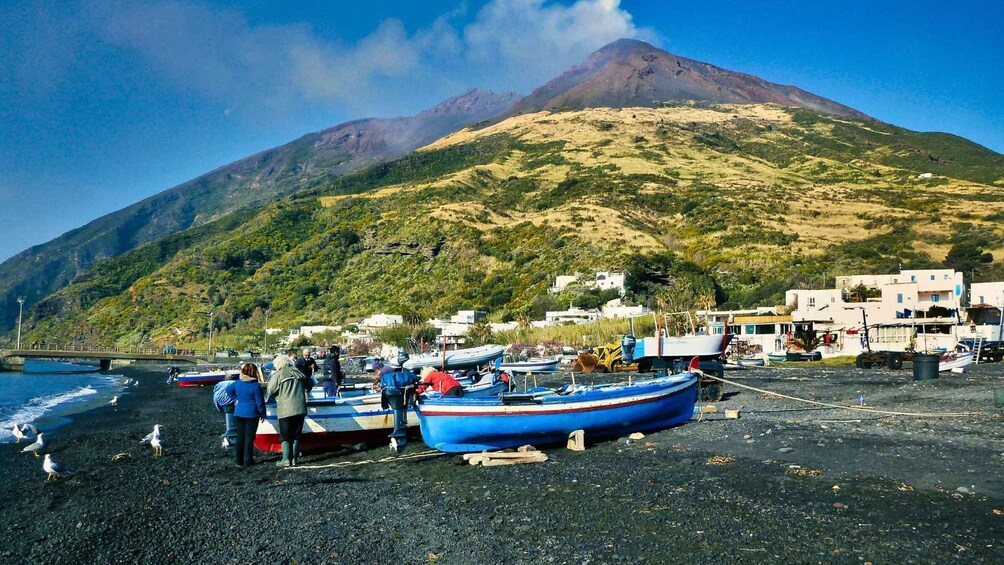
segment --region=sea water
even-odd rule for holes
[[[73,374],[0,372],[0,443],[14,442],[12,430],[13,424],[32,423],[41,430],[46,432],[69,422],[69,417],[86,410],[107,404],[112,397],[122,391],[124,378],[119,375],[93,373]]]

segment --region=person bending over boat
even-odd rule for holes
[[[258,372],[255,364],[249,363],[243,366],[238,381],[229,383],[227,390],[236,401],[234,412],[237,433],[236,446],[236,464],[240,467],[254,465],[254,442],[259,422],[264,422],[266,413],[265,404],[258,377]]]
[[[440,392],[443,397],[462,397],[464,394],[462,385],[458,381],[448,374],[444,372],[435,370],[431,367],[427,367],[421,371],[421,380],[416,391],[417,394],[422,394],[429,388],[435,391]]]
[[[268,383],[267,390],[269,397],[275,399],[281,442],[282,459],[276,463],[279,467],[295,465],[299,452],[299,440],[307,410],[307,393],[315,383],[312,378],[306,376],[295,367],[288,356],[279,354],[273,361],[275,371]]]
[[[235,451],[238,437],[235,416],[236,397],[232,394],[231,385],[238,379],[238,375],[228,371],[225,379],[214,386],[213,395],[214,407],[225,415],[225,432],[223,436],[226,440],[227,450],[230,455],[235,455]]]

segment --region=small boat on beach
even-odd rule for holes
[[[497,366],[498,370],[506,371],[510,373],[552,373],[558,371],[559,359],[530,359],[525,361],[504,361]]]
[[[423,369],[427,367],[449,370],[475,368],[489,363],[502,356],[504,349],[501,345],[486,345],[478,347],[415,355],[403,363],[403,368],[407,370]]]
[[[956,369],[961,369],[973,363],[975,355],[973,351],[958,346],[955,351],[947,351],[941,354],[939,362],[939,372],[944,372]]]
[[[343,386],[337,397],[325,397],[323,389],[316,387],[311,390],[307,405],[307,414],[299,441],[301,451],[319,452],[331,450],[340,446],[362,443],[372,444],[387,443],[389,434],[394,430],[394,410],[382,407],[381,394],[368,384]],[[266,420],[259,425],[254,444],[260,450],[270,452],[280,452],[281,444],[276,413],[276,405],[274,401],[266,403]],[[482,395],[495,396],[508,389],[508,383],[482,379],[478,383],[464,387],[466,398]],[[418,419],[414,408],[408,408],[408,428],[417,433]]]
[[[651,431],[679,425],[691,419],[696,401],[699,376],[695,371],[654,378],[612,384],[590,385],[565,385],[556,389],[534,388],[524,392],[500,394],[496,397],[451,397],[423,398],[419,399],[418,414],[423,440],[430,447],[448,453],[471,452],[502,449],[528,444],[540,445],[564,442],[570,433],[580,429],[585,431],[586,438],[607,437],[638,431]]]
[[[178,386],[183,387],[189,387],[209,385],[213,385],[226,379],[228,375],[239,376],[240,372],[239,368],[229,369],[223,369],[219,368],[217,369],[198,371],[191,371],[179,374],[176,378]]]

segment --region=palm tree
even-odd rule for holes
[[[807,352],[810,352],[814,350],[822,344],[823,338],[817,334],[816,330],[802,329],[795,331],[792,343],[796,346]]]

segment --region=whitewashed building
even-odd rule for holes
[[[547,311],[545,314],[545,322],[549,325],[562,325],[568,323],[572,323],[579,324],[592,322],[600,318],[600,311],[593,309],[581,309],[576,307],[572,307],[567,310],[557,311]]]
[[[385,314],[381,313],[379,314],[375,314],[362,319],[357,325],[360,329],[367,330],[371,330],[404,323],[402,315]]]

